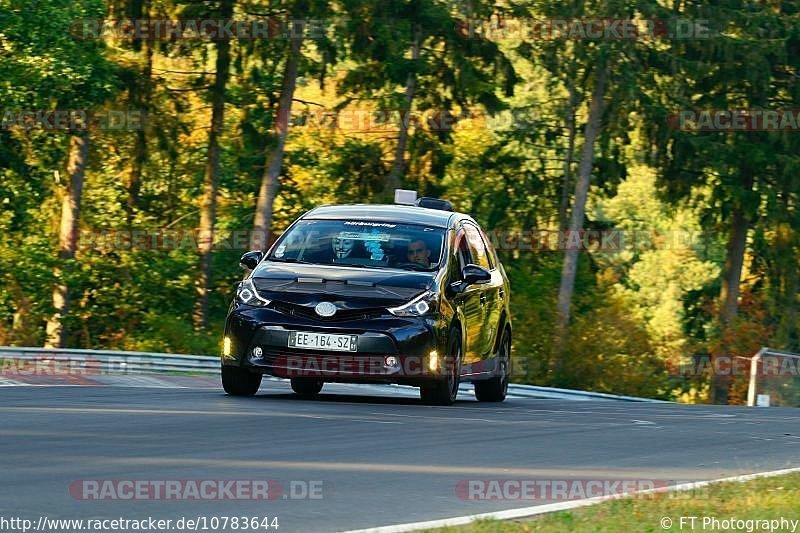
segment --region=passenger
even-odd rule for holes
[[[351,256],[355,247],[355,240],[341,237],[342,236],[338,235],[332,239],[332,244],[335,256],[335,260],[339,260],[347,258]]]
[[[334,236],[331,242],[332,248],[334,255],[332,263],[349,264],[356,264],[364,262],[368,258],[365,254],[365,246],[363,241],[359,239],[354,239],[340,233]]]

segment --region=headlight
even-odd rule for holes
[[[263,298],[259,295],[251,279],[246,279],[240,283],[237,290],[236,299],[238,303],[255,306],[264,306],[269,305],[270,301]]]
[[[423,316],[433,311],[436,305],[436,294],[432,292],[428,291],[419,296],[406,304],[398,307],[388,309],[389,312],[396,316],[409,317],[416,317]]]

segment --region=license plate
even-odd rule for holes
[[[335,351],[357,351],[357,335],[344,335],[326,334],[307,332],[289,332],[288,343],[288,347],[292,348],[311,349]]]

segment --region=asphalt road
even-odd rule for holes
[[[265,382],[257,398],[228,398],[208,380],[201,380],[196,387],[170,388],[104,386],[42,386],[0,387],[0,517],[47,518],[160,518],[241,516],[278,517],[281,531],[337,531],[473,514],[548,502],[540,501],[473,501],[457,496],[458,481],[482,479],[595,480],[601,479],[690,481],[800,466],[800,410],[778,408],[766,409],[595,401],[512,399],[501,405],[480,404],[469,397],[450,407],[428,407],[412,397],[391,396],[378,387],[328,386],[318,401],[295,399],[285,382]],[[283,494],[276,500],[181,501],[161,499],[153,501],[85,500],[70,494],[69,486],[81,480],[255,480],[278,480]],[[322,498],[301,498],[307,486]]]

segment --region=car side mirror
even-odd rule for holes
[[[463,285],[466,287],[475,284],[480,284],[489,282],[491,279],[491,273],[486,269],[474,264],[467,264],[462,270]]]
[[[240,259],[239,266],[244,269],[250,270],[254,270],[258,264],[264,256],[264,252],[260,251],[250,251],[242,255]]]

